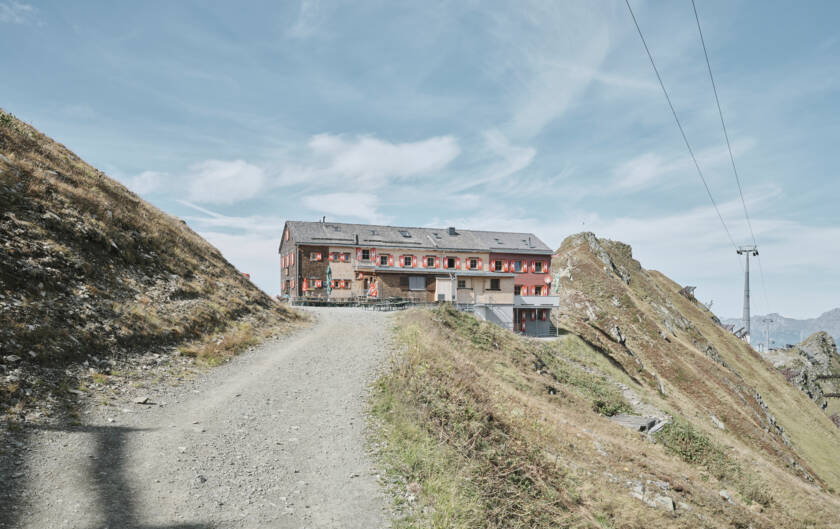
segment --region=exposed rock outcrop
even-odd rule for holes
[[[819,406],[823,409],[827,408],[828,403],[824,395],[828,393],[835,393],[840,392],[840,356],[833,338],[827,333],[822,331],[813,334],[798,344],[790,348],[773,350],[763,353],[763,356],[782,372],[787,380],[805,393]]]

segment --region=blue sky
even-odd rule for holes
[[[697,285],[697,295],[723,317],[741,314],[742,270],[690,161],[623,2],[320,1],[258,2],[0,2],[0,105],[61,142],[162,209],[185,219],[269,294],[279,287],[277,247],[284,219],[330,220],[531,231],[556,248],[567,235],[584,230],[631,244],[644,267],[661,270],[679,283]],[[776,311],[792,317],[811,317],[840,304],[840,217],[835,145],[840,131],[840,2],[795,3],[696,0],[762,258],[767,293],[762,292],[758,270],[753,266],[753,313]],[[739,245],[749,241],[689,1],[635,2],[633,7],[723,215]]]

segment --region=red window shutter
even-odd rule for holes
[[[370,251],[370,258],[372,262],[376,263],[376,250],[375,248],[371,248]]]
[[[545,309],[541,311],[541,320],[546,322],[548,310],[545,310]]]
[[[357,261],[361,261],[362,259],[362,250],[361,248],[357,248],[356,251],[357,256],[356,257]]]
[[[340,280],[339,283],[339,288],[343,289],[344,287],[345,289],[345,282],[344,280]]]
[[[503,260],[502,263],[502,272],[508,272],[509,268],[508,267],[508,260]]]
[[[403,267],[404,263],[404,255],[400,255],[399,258],[399,267]]]
[[[394,262],[393,255],[389,255],[388,258],[388,266],[394,266]]]
[[[460,258],[458,257],[456,257],[455,267],[456,269],[460,268]]]
[[[435,268],[440,268],[440,257],[435,257]]]
[[[412,267],[417,267],[417,256],[412,256]]]
[[[535,285],[531,285],[530,287],[530,291],[531,295],[536,295],[536,287]]]
[[[531,312],[531,319],[532,321],[536,320],[536,309],[532,309]]]
[[[536,262],[535,260],[531,260],[530,264],[530,268],[532,273],[535,273],[536,269]]]
[[[329,262],[333,262],[334,260],[334,252],[330,252],[329,254],[328,252],[328,260]]]
[[[318,261],[322,261],[322,257],[323,257],[321,252],[318,252],[317,255],[317,259]]]
[[[448,269],[448,259],[445,255],[443,258],[443,267],[444,269]]]

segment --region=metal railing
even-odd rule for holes
[[[446,301],[428,301],[411,298],[396,297],[388,298],[372,298],[363,296],[338,299],[310,298],[298,298],[291,300],[291,306],[310,307],[344,307],[361,308],[366,310],[390,312],[412,308],[431,308],[438,307],[444,304],[449,304],[457,310],[475,314],[477,305],[472,303],[454,303]],[[543,338],[556,337],[564,332],[551,323],[545,328],[538,330],[531,328],[524,333],[520,331],[513,321],[487,321],[502,328],[526,337]]]
[[[448,302],[436,301],[431,302],[414,298],[393,297],[389,298],[372,298],[364,296],[337,299],[311,298],[300,297],[290,301],[291,306],[307,307],[347,307],[362,308],[366,310],[385,311],[403,310],[415,307],[436,307]],[[456,303],[452,305],[458,310],[469,312],[474,312],[475,304]]]

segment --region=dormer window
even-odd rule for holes
[[[411,234],[406,230],[399,230],[399,232],[402,236],[406,238],[410,238],[411,236]]]

